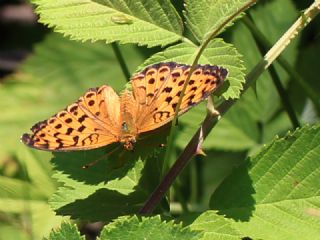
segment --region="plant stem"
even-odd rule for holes
[[[280,55],[277,59],[277,61],[281,66],[289,75],[300,87],[305,94],[310,98],[314,105],[316,110],[320,116],[320,102],[318,98],[318,95],[310,86],[300,75],[288,62],[284,57]],[[260,31],[252,22],[249,18],[245,16],[243,19],[244,24],[250,29],[250,31],[257,40],[263,44],[266,49],[270,49],[272,45]]]
[[[297,117],[291,104],[288,96],[284,87],[281,82],[279,77],[273,64],[271,64],[269,70],[270,74],[274,84],[278,92],[284,108],[286,111],[293,126],[293,128],[297,128],[300,127],[300,124]],[[262,55],[266,54],[267,50],[267,46],[264,45],[256,36],[257,35],[253,35],[253,36],[260,51]],[[244,22],[251,22],[252,25],[254,25],[249,17],[244,17]]]
[[[203,141],[217,123],[220,118],[211,114],[207,114],[207,115],[201,126],[197,131],[175,163],[164,178],[160,184],[147,201],[139,212],[142,215],[151,214],[156,206],[161,200],[173,182],[196,153],[198,148],[199,141]],[[316,1],[305,11],[304,16],[300,17],[278,41],[267,53],[264,57],[253,69],[246,77],[246,82],[242,93],[244,93],[251,85],[271,64],[297,35],[320,11],[320,1]],[[236,99],[232,100],[228,100],[221,104],[217,109],[221,116],[225,114],[237,101]]]
[[[118,43],[112,42],[114,43],[111,43],[112,48],[117,59],[120,65],[122,71],[127,81],[130,81],[130,73],[124,59],[122,54],[117,44]]]

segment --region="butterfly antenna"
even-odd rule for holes
[[[101,159],[106,158],[110,156],[112,154],[117,150],[118,150],[120,146],[117,147],[113,149],[113,150],[104,155],[103,155],[96,160],[87,164],[81,167],[84,169],[86,169],[93,166],[97,164]]]

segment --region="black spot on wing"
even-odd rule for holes
[[[95,95],[95,93],[91,93],[93,92],[89,93],[85,96],[88,98],[90,98]]]
[[[83,123],[81,122],[85,121],[86,117],[87,118],[89,117],[87,115],[83,115],[78,119],[79,123]]]
[[[155,78],[150,78],[148,82],[150,84],[154,84],[155,82]]]
[[[94,100],[90,100],[88,103],[89,106],[93,106],[95,103],[95,101]]]
[[[182,86],[184,84],[185,80],[181,80],[178,84],[178,86]]]
[[[153,118],[156,124],[157,123],[158,123],[170,117],[170,112],[166,111],[158,111],[160,112],[155,112],[157,113],[153,114]]]
[[[170,93],[172,91],[172,87],[167,87],[163,89],[163,93],[164,92]]]
[[[73,131],[74,129],[70,127],[67,129],[66,135],[70,135]]]
[[[64,121],[67,123],[71,123],[72,121],[72,119],[70,118],[68,118]]]
[[[166,98],[165,101],[169,104],[172,100],[173,98],[170,96]]]

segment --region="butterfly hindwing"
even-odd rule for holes
[[[44,150],[57,151],[79,150],[86,149],[92,149],[107,145],[118,140],[119,132],[120,131],[119,120],[120,102],[119,97],[110,86],[102,86],[102,87],[88,90],[83,97],[80,97],[78,101],[70,105],[64,110],[61,111],[47,120],[38,123],[31,128],[33,134],[24,134],[22,140],[24,143],[32,147]]]

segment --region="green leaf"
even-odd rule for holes
[[[227,91],[222,94],[225,99],[234,98],[238,98],[242,89],[242,85],[245,81],[244,76],[244,71],[245,69],[242,63],[241,56],[234,47],[230,44],[225,43],[222,39],[214,39],[208,46],[203,53],[199,61],[200,64],[209,64],[222,66],[229,70],[229,74],[227,79],[230,85]],[[145,61],[139,68],[141,71],[145,66],[156,63],[167,61],[171,61],[189,64],[193,62],[195,55],[197,54],[198,48],[197,46],[186,43],[182,43],[168,48],[162,52],[157,53],[150,58]]]
[[[230,218],[234,219],[231,226],[242,233],[254,238],[269,239],[307,239],[316,239],[320,234],[320,220],[319,216],[320,202],[319,188],[320,166],[319,158],[320,152],[320,125],[314,126],[306,126],[292,133],[288,133],[284,138],[276,139],[271,143],[265,147],[255,156],[250,158],[246,165],[242,166],[226,179],[213,195],[210,203],[211,207]]]
[[[220,215],[213,211],[206,211],[197,218],[189,227],[193,230],[200,230],[204,232],[204,236],[200,239],[208,240],[210,239],[233,240],[237,240],[241,239],[242,235],[239,231],[234,228],[233,227],[230,220]]]
[[[179,16],[171,4],[169,0],[140,0],[136,1],[124,0],[111,0],[107,1],[103,0],[74,0],[70,1],[58,0],[32,0],[37,6],[37,11],[40,15],[40,21],[52,27],[55,27],[55,31],[59,32],[72,37],[70,38],[84,41],[89,40],[95,41],[99,40],[103,40],[108,43],[116,41],[123,43],[135,43],[139,45],[146,45],[150,47],[159,45],[164,46],[182,39],[182,23]]]
[[[53,160],[56,172],[54,176],[57,180],[63,184],[53,196],[50,201],[51,206],[61,215],[70,215],[74,218],[78,218],[87,219],[95,221],[102,220],[109,220],[125,213],[133,213],[137,212],[148,195],[138,184],[140,180],[143,167],[142,161],[136,161],[136,157],[133,157],[131,153],[125,153],[122,159],[123,163],[117,161],[120,152],[113,154],[107,159],[103,157],[106,154],[104,149],[98,149],[98,150],[69,153],[57,153]],[[85,165],[102,157],[102,159],[93,166],[86,169],[81,168]]]
[[[107,148],[101,148],[96,150],[76,152],[56,153],[52,161],[55,166],[55,172],[54,176],[61,184],[61,186],[51,199],[50,203],[53,208],[58,214],[71,216],[73,218],[79,218],[94,221],[109,221],[119,216],[137,213],[151,193],[159,183],[159,174],[161,170],[160,160],[156,157],[160,155],[152,144],[152,141],[161,139],[161,134],[153,137],[155,139],[147,138],[142,141],[137,142],[135,146],[135,151],[125,151],[121,145],[110,156],[109,152],[114,150],[116,146],[112,145]],[[99,160],[89,168],[83,169],[83,166]],[[146,149],[149,144],[150,148]]]
[[[184,228],[180,225],[175,224],[171,221],[169,222],[161,221],[160,216],[138,218],[136,215],[131,217],[121,217],[106,226],[102,231],[100,238],[102,240],[139,240],[137,239],[146,240],[150,239],[155,240],[176,240],[183,239],[193,240],[200,239],[202,234],[197,231],[192,231],[188,228]]]
[[[65,222],[64,221],[61,225],[60,229],[56,230],[54,230],[51,232],[49,237],[48,240],[84,240],[85,238],[84,236],[80,236],[80,234],[76,226],[76,225]]]
[[[191,31],[198,40],[202,41],[207,38],[209,34],[215,31],[229,18],[236,13],[242,8],[252,2],[251,0],[199,0],[186,0],[186,10],[184,13],[186,20],[187,24]],[[227,26],[233,25],[231,21]]]

